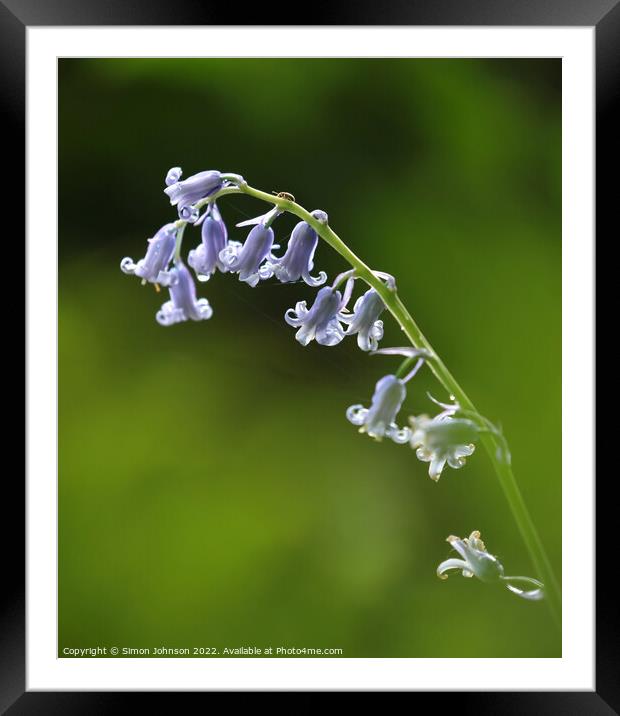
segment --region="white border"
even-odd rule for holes
[[[593,436],[582,427],[593,424],[593,387],[588,377],[593,375],[593,258],[594,28],[335,28],[204,28],[32,28],[27,29],[28,253],[28,379],[27,690],[351,689],[509,690],[594,690],[593,569]],[[204,56],[207,47],[209,56],[262,56],[268,47],[270,56],[563,57],[563,477],[563,551],[567,565],[577,564],[579,569],[564,569],[563,657],[559,659],[101,659],[56,659],[56,405],[56,307],[57,276],[53,270],[57,257],[54,217],[57,212],[56,70],[57,56],[162,56]]]

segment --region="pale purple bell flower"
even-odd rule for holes
[[[404,444],[408,442],[412,434],[408,427],[399,428],[395,421],[398,413],[406,396],[406,389],[405,382],[394,375],[386,375],[377,382],[371,402],[370,408],[365,408],[362,404],[350,406],[347,410],[346,414],[349,421],[360,428],[360,432],[364,432],[379,441],[384,437],[388,437],[398,444]]]
[[[228,268],[218,255],[227,247],[227,228],[215,203],[209,206],[209,208],[201,220],[202,224],[201,230],[202,242],[196,249],[190,251],[188,255],[188,263],[195,271],[199,281],[206,282],[217,269],[222,272],[227,272]]]
[[[239,274],[239,279],[254,288],[261,279],[269,278],[269,272],[265,271],[263,263],[270,254],[274,239],[274,233],[272,228],[261,223],[252,228],[243,245],[236,242],[230,242],[219,254],[219,258],[226,270]]]
[[[146,281],[168,287],[176,280],[176,273],[167,269],[174,253],[176,243],[177,229],[174,223],[169,223],[160,228],[153,237],[148,239],[148,244],[145,256],[136,263],[129,257],[125,257],[121,262],[120,266],[123,273],[136,275]]]
[[[325,346],[333,346],[341,342],[344,337],[344,331],[339,321],[339,313],[346,306],[351,294],[353,281],[349,279],[343,295],[331,286],[324,287],[318,291],[313,306],[308,310],[306,301],[301,301],[297,303],[294,309],[288,309],[285,314],[285,321],[290,325],[299,329],[295,335],[296,339],[302,346],[306,346],[314,339],[318,343]]]
[[[208,196],[222,187],[224,181],[220,172],[215,170],[208,170],[196,174],[181,181],[175,181],[167,186],[164,191],[170,199],[171,205],[177,205],[181,219],[191,220],[195,214],[192,208],[195,203]],[[166,183],[173,180],[181,175],[181,170],[178,166],[168,172]]]
[[[179,262],[171,270],[176,279],[169,289],[170,295],[170,300],[162,305],[161,309],[157,312],[156,317],[157,322],[164,326],[169,326],[179,322],[190,320],[197,321],[210,319],[213,313],[211,306],[206,298],[197,299],[195,285],[188,269],[183,263]]]
[[[294,228],[285,253],[282,257],[271,256],[267,265],[281,282],[294,282],[302,279],[306,284],[315,287],[325,283],[328,275],[322,270],[317,277],[312,277],[310,273],[313,267],[313,258],[318,242],[318,236],[315,230],[305,221],[301,221]],[[316,209],[311,215],[323,223],[327,223],[327,213]]]
[[[377,292],[371,288],[358,298],[353,309],[353,313],[341,313],[340,320],[348,326],[345,332],[346,336],[357,334],[357,342],[360,349],[364,351],[377,351],[378,343],[383,336],[383,322],[378,318],[385,309],[385,305]]]

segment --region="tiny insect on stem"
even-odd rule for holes
[[[291,193],[283,191],[280,192],[274,191],[271,192],[277,197],[288,201],[295,202],[295,197]]]

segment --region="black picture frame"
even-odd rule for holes
[[[304,8],[276,2],[242,10],[244,25],[376,25],[595,26],[596,54],[596,236],[603,235],[617,203],[618,181],[609,181],[617,162],[618,98],[620,94],[620,0],[405,0],[382,3],[336,1],[315,3],[296,18],[294,12]],[[239,9],[231,4],[196,0],[177,0],[173,3],[150,0],[0,0],[0,117],[5,126],[2,134],[4,149],[16,152],[13,161],[4,161],[4,180],[11,183],[11,210],[5,218],[4,231],[17,238],[25,234],[25,195],[18,192],[25,186],[26,30],[27,26],[132,25],[238,25]],[[612,473],[608,482],[597,486],[596,691],[449,693],[434,694],[412,693],[413,698],[441,697],[443,707],[453,703],[460,712],[484,714],[620,714],[620,649],[615,590],[603,581],[614,577],[610,552],[615,547],[609,527],[614,504],[608,485],[616,480]],[[84,714],[117,713],[125,701],[140,706],[147,693],[25,692],[25,544],[24,485],[17,471],[5,471],[4,492],[6,502],[5,515],[11,513],[15,524],[3,551],[4,573],[0,619],[0,712],[11,714]],[[160,707],[191,695],[158,693],[154,695]],[[22,313],[14,312],[12,336],[19,336],[23,328]],[[564,555],[564,569],[573,568],[569,555]],[[209,698],[209,692],[198,697]]]

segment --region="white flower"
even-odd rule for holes
[[[446,464],[455,469],[459,469],[465,465],[466,457],[472,455],[475,449],[473,442],[478,437],[478,429],[472,421],[454,418],[444,413],[432,418],[427,415],[413,416],[409,419],[412,430],[410,442],[411,447],[416,450],[417,458],[424,462],[429,462],[429,475],[434,481],[438,481]]]
[[[503,583],[509,591],[527,600],[536,601],[544,598],[544,585],[536,579],[520,576],[505,576],[503,566],[496,557],[488,553],[480,535],[480,531],[473,531],[468,538],[462,539],[452,535],[446,538],[454,550],[458,552],[461,558],[450,558],[442,562],[437,569],[437,574],[440,579],[447,579],[447,572],[454,569],[461,570],[463,576],[469,578],[476,577],[485,583]],[[527,591],[515,586],[514,582],[535,585],[535,589]]]

